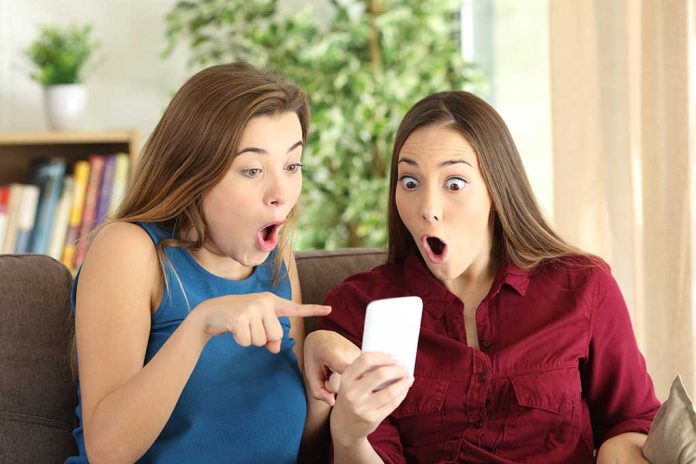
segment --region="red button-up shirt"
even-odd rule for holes
[[[360,347],[367,303],[375,299],[414,295],[422,298],[424,306],[413,384],[401,405],[367,438],[386,463],[423,463],[448,462],[471,463],[592,463],[594,450],[610,437],[627,432],[646,433],[660,405],[635,340],[625,302],[606,263],[571,257],[525,270],[511,265],[501,266],[488,294],[475,311],[480,350],[467,346],[462,302],[433,277],[418,255],[412,254],[401,263],[387,264],[349,278],[327,294],[326,303],[334,308],[330,315],[320,320],[320,327],[338,332]]]

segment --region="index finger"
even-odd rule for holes
[[[302,317],[323,316],[327,315],[332,311],[330,306],[310,304],[300,304],[289,301],[279,303],[275,310],[276,315],[280,316],[297,317]]]

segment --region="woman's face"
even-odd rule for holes
[[[489,264],[493,233],[492,204],[491,199],[481,174],[476,153],[464,137],[454,129],[435,125],[419,128],[410,134],[399,153],[396,192],[396,205],[401,219],[413,238],[430,271],[441,281],[451,281],[468,272],[480,272]]]
[[[302,185],[302,177],[300,161],[303,147],[301,125],[295,112],[288,112],[275,116],[261,116],[251,119],[243,131],[238,151],[226,176],[203,196],[203,212],[209,228],[209,234],[212,245],[208,248],[216,254],[232,258],[244,266],[250,267],[262,264],[278,243],[279,229],[298,200]]]

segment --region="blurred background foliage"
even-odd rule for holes
[[[295,242],[296,249],[323,249],[360,246],[384,246],[386,242],[386,209],[389,163],[394,136],[403,115],[417,100],[435,91],[476,87],[481,83],[480,74],[473,65],[462,60],[459,41],[459,0],[332,0],[333,17],[317,18],[310,6],[293,13],[279,13],[277,0],[201,0],[178,2],[166,17],[167,53],[180,43],[187,45],[191,53],[190,65],[196,68],[242,59],[257,66],[277,71],[301,86],[309,96],[312,112],[309,140],[303,156],[304,187]]]

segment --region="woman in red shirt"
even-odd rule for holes
[[[390,179],[388,264],[349,278],[329,293],[325,301],[334,311],[320,321],[320,327],[337,332],[360,347],[366,305],[374,299],[412,295],[421,296],[424,306],[414,379],[384,354],[364,353],[344,370],[330,421],[334,461],[350,463],[423,463],[446,462],[475,463],[593,463],[598,448],[598,463],[635,463],[644,462],[640,450],[659,404],[635,340],[627,309],[618,287],[606,263],[567,244],[549,226],[538,207],[510,132],[494,108],[468,92],[442,92],[421,100],[404,117],[395,140]],[[380,391],[374,390],[388,380],[396,381]]]

